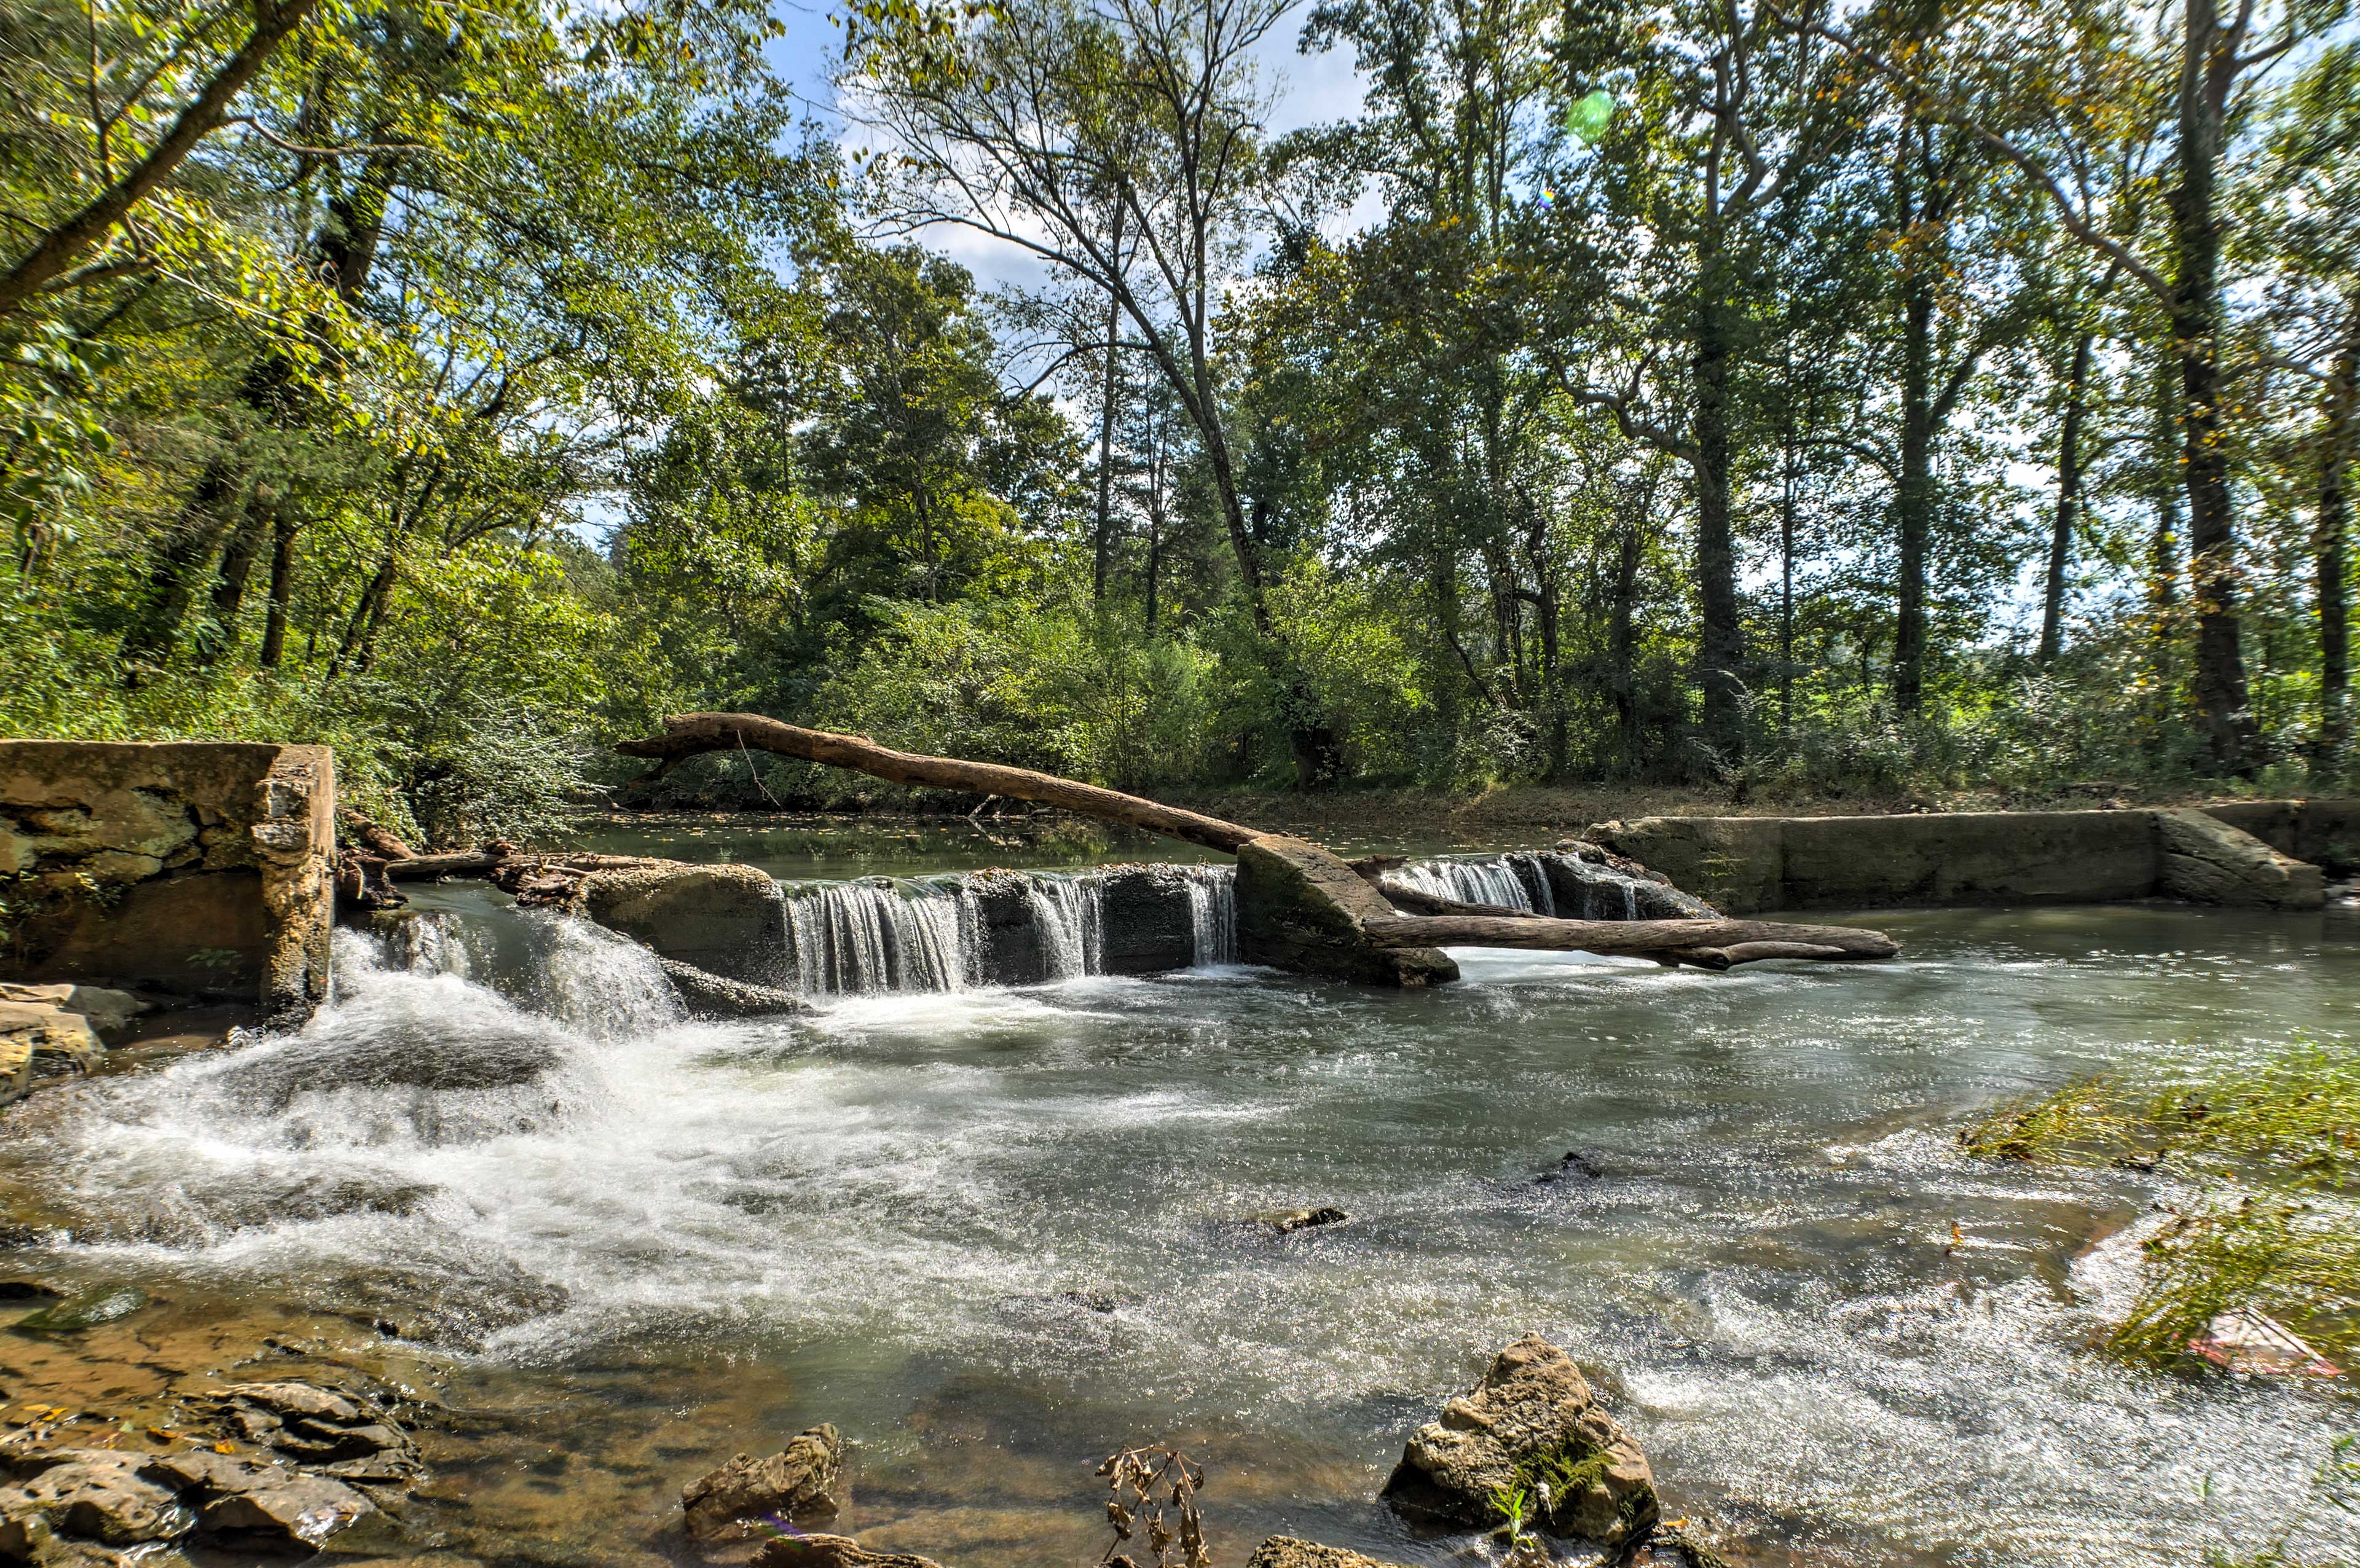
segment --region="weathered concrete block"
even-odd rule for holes
[[[1394,912],[1381,894],[1332,853],[1305,841],[1282,835],[1268,835],[1247,842],[1237,853],[1238,949],[1241,960],[1330,978],[1414,987],[1458,979],[1457,964],[1437,948],[1381,948],[1365,935],[1362,920],[1392,918]]]
[[[792,949],[783,895],[772,877],[754,867],[742,865],[662,863],[595,870],[584,879],[581,895],[584,909],[595,920],[645,943],[662,957],[676,960],[727,979],[768,985],[782,984],[792,978]]]
[[[2323,907],[2325,880],[2320,867],[2281,853],[2266,842],[2204,810],[2190,809],[2152,813],[2158,855],[2158,890],[2169,897],[2214,905],[2311,909]]]
[[[1151,974],[1188,967],[1195,958],[1195,930],[1185,875],[1174,866],[1117,866],[1102,873],[1102,961],[1105,973],[1121,975]]]
[[[1788,819],[1785,829],[1784,907],[1794,909],[1902,904],[1950,905],[2103,902],[2150,897],[2157,881],[2153,830],[2137,811],[1952,813]]]
[[[333,757],[326,748],[214,742],[127,744],[66,741],[0,741],[0,875],[11,879],[4,895],[9,942],[0,956],[0,978],[116,983],[220,999],[256,1000],[273,1021],[297,1021],[326,996],[332,919],[334,782]]]
[[[2215,803],[2196,808],[2203,813],[2258,838],[2283,855],[2317,865],[2337,876],[2360,870],[2360,799],[2339,798]]]
[[[1050,956],[1042,942],[1030,879],[1022,873],[993,870],[976,874],[967,886],[976,922],[974,934],[980,947],[976,959],[978,976],[986,985],[1023,985],[1042,983],[1051,976]]]

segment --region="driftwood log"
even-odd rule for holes
[[[1476,946],[1589,952],[1603,955],[1667,957],[1713,969],[1769,958],[1867,960],[1893,957],[1900,945],[1884,933],[1861,929],[1736,920],[1580,920],[1516,913],[1498,915],[1433,915],[1363,920],[1363,930],[1381,945]]]
[[[1307,855],[1340,874],[1365,878],[1394,907],[1417,911],[1408,917],[1334,912],[1364,950],[1488,946],[1640,956],[1719,970],[1765,959],[1868,960],[1893,956],[1900,946],[1883,933],[1857,929],[1721,920],[1605,921],[1563,920],[1501,907],[1466,903],[1420,892],[1382,875],[1400,860],[1379,856],[1348,864],[1318,849],[1233,822],[1034,770],[897,751],[863,737],[808,729],[756,714],[702,713],[667,717],[661,735],[617,744],[617,752],[660,764],[641,782],[658,780],[691,757],[714,752],[763,751],[869,774],[893,782],[1020,799],[1235,855],[1257,840],[1288,846],[1286,853],[1300,862]]]

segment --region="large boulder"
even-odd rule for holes
[[[1483,1529],[1509,1522],[1500,1499],[1520,1490],[1528,1494],[1527,1515],[1551,1534],[1618,1544],[1654,1527],[1660,1514],[1649,1464],[1629,1434],[1599,1406],[1578,1367],[1565,1351],[1536,1336],[1527,1336],[1502,1351],[1470,1394],[1449,1400],[1440,1417],[1415,1432],[1382,1494],[1404,1514]]]
[[[1415,988],[1459,979],[1459,965],[1438,948],[1382,947],[1367,936],[1362,920],[1394,919],[1393,908],[1377,889],[1334,854],[1301,839],[1273,834],[1250,840],[1239,848],[1236,889],[1239,955],[1240,960],[1329,978]]]
[[[582,880],[582,907],[593,920],[642,942],[660,954],[731,980],[770,985],[792,974],[792,945],[783,898],[774,880],[753,866],[733,864],[705,865],[660,862],[595,870]]]
[[[2191,809],[2155,812],[2158,866],[2158,892],[2191,902],[2225,906],[2317,909],[2325,904],[2324,877],[2320,867],[2283,854],[2261,839],[2203,811]]]
[[[1247,1568],[1396,1568],[1356,1552],[1285,1537],[1273,1537],[1262,1541],[1248,1563]]]
[[[824,1424],[803,1432],[778,1454],[760,1460],[743,1454],[683,1489],[682,1501],[689,1534],[700,1540],[739,1539],[770,1531],[774,1516],[795,1521],[833,1516],[841,1511],[843,1441],[834,1426]]]

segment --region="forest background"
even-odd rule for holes
[[[0,729],[105,739],[212,735],[334,744],[350,789],[399,826],[444,843],[546,833],[619,777],[604,747],[674,711],[733,708],[1152,791],[1593,782],[1704,787],[1735,800],[2334,789],[2351,781],[2348,495],[2360,434],[2360,49],[2344,0],[1007,0],[965,6],[863,0],[827,18],[746,0],[10,0],[0,24]],[[725,756],[675,779],[675,797],[837,804],[881,787]],[[1279,132],[1273,70],[1295,53],[1350,63],[1354,113]],[[815,114],[774,63],[825,31],[834,98]],[[1020,259],[990,288],[945,255],[978,250]]]

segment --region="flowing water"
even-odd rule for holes
[[[848,1530],[966,1568],[1090,1563],[1103,1547],[1090,1465],[1123,1443],[1173,1440],[1211,1466],[1207,1520],[1223,1564],[1281,1529],[1410,1563],[1465,1563],[1466,1540],[1415,1537],[1372,1500],[1404,1437],[1507,1341],[1535,1329],[1570,1347],[1652,1455],[1671,1512],[1701,1516],[1767,1563],[1827,1564],[2187,1565],[2284,1519],[2350,1405],[2320,1389],[2126,1372],[2082,1349],[2136,1276],[2137,1221],[2169,1186],[2129,1171],[2049,1173],[1968,1161],[1952,1135],[1980,1106],[2125,1058],[2246,1057],[2307,1033],[2348,1040],[2360,1003],[2354,930],[2311,918],[2143,908],[1883,914],[1908,955],[1883,966],[1767,965],[1719,975],[1570,955],[1462,952],[1463,985],[1399,995],[1233,966],[1225,877],[1189,882],[1197,968],[1138,979],[1093,974],[1108,933],[1087,876],[1036,879],[1034,916],[1056,980],[1020,989],[976,984],[965,885],[937,877],[789,891],[800,978],[823,1004],[810,1015],[722,1025],[683,1020],[645,952],[586,924],[517,913],[480,888],[431,888],[390,937],[344,936],[336,1001],[299,1033],[38,1094],[0,1120],[0,1189],[43,1236],[8,1268],[81,1281],[128,1279],[210,1323],[359,1309],[351,1344],[394,1333],[435,1347],[456,1419],[432,1436],[416,1528],[486,1562],[685,1562],[675,1504],[683,1481],[825,1419],[858,1441]],[[1512,858],[1415,870],[1448,895],[1537,906],[1548,887]],[[1278,1237],[1251,1216],[1315,1203],[1343,1207],[1349,1223]],[[2351,1526],[2312,1544],[2322,1562],[2360,1554]]]

